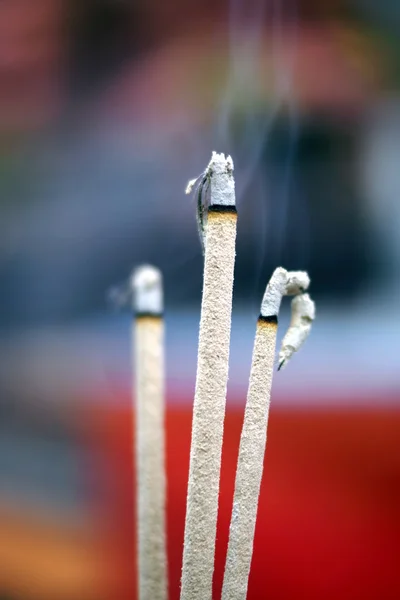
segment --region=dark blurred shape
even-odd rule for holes
[[[82,99],[87,93],[94,94],[110,78],[114,78],[128,60],[139,52],[144,42],[142,35],[145,29],[142,17],[143,8],[141,3],[134,3],[118,0],[88,0],[84,2],[74,0],[70,5],[69,22],[72,39],[70,68],[72,97],[76,100]]]

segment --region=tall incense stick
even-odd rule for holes
[[[137,495],[138,600],[167,600],[167,569],[165,519],[165,489],[164,422],[164,336],[162,279],[160,271],[152,266],[142,266],[134,272],[131,282],[133,287],[135,319],[133,329],[136,382],[136,447]]]
[[[199,222],[204,250],[204,275],[198,351],[196,385],[193,412],[192,433],[183,558],[181,590],[180,600],[211,600],[212,591],[222,443],[227,387],[236,233],[236,213],[232,159],[221,154],[214,153],[198,187],[199,200],[198,209]]]
[[[278,315],[282,297],[287,294],[298,294],[309,286],[308,274],[301,272],[289,272],[279,267],[274,273],[266,289],[261,306],[261,311],[257,324],[244,420],[241,435],[228,547],[221,600],[246,600],[248,581],[253,550],[253,544],[258,503],[263,468],[272,381],[275,358],[275,351],[278,322]]]

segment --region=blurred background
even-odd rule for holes
[[[306,347],[274,382],[269,438],[248,599],[399,599],[398,544],[400,537],[400,372],[398,364],[400,268],[400,5],[392,0],[244,0],[158,3],[141,0],[1,0],[0,7],[0,598],[4,600],[128,600],[136,597],[132,431],[129,311],[116,311],[108,298],[123,297],[130,270],[145,261],[161,267],[165,284],[168,383],[167,440],[170,597],[178,599],[203,262],[196,226],[195,201],[183,193],[188,180],[203,171],[213,150],[233,154],[239,214],[230,371],[215,581],[216,598],[221,586],[237,453],[256,320],[264,288],[275,266],[308,270],[313,281],[310,291],[317,304],[318,318]],[[287,305],[283,307],[280,336],[288,323]]]

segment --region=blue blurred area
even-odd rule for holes
[[[2,65],[0,121],[1,252],[0,256],[1,320],[2,329],[62,322],[105,309],[106,289],[127,277],[133,265],[145,261],[157,263],[164,271],[168,302],[173,306],[192,306],[201,291],[202,258],[196,234],[194,205],[183,193],[186,181],[205,168],[212,148],[232,152],[235,162],[240,220],[239,225],[235,297],[238,302],[257,304],[265,283],[276,264],[310,270],[315,298],[341,298],[345,306],[385,277],[388,283],[399,263],[396,230],[399,216],[394,199],[399,186],[395,159],[398,148],[399,118],[396,81],[390,75],[397,53],[386,37],[385,21],[370,21],[368,7],[318,9],[311,1],[293,12],[284,3],[277,15],[267,3],[263,23],[254,23],[246,14],[227,29],[225,8],[217,9],[218,19],[208,20],[204,6],[200,28],[197,12],[181,18],[181,25],[174,20],[180,5],[165,12],[172,31],[160,34],[157,11],[133,9],[127,3],[89,2],[85,8],[58,2],[54,6],[42,0],[43,8],[35,15],[21,2],[13,9],[7,1],[2,9],[8,17],[8,60]],[[31,82],[36,74],[35,87],[52,91],[34,98]],[[246,59],[255,75],[246,79]],[[20,39],[31,31],[31,43]],[[239,45],[232,55],[232,43]]]

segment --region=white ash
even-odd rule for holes
[[[315,304],[308,294],[302,294],[294,297],[291,304],[292,315],[290,325],[287,332],[284,336],[279,354],[279,369],[284,368],[294,353],[298,351],[307,338],[311,330],[312,323],[315,318],[316,311]]]
[[[196,178],[190,180],[186,186],[185,193],[190,195],[192,192],[197,204],[197,210],[196,214],[200,241],[204,255],[205,249],[206,231],[208,210],[210,206],[216,206],[235,207],[235,184],[233,174],[234,168],[232,158],[229,156],[225,157],[223,153],[219,154],[213,151],[210,161],[205,170]]]
[[[160,270],[151,265],[143,265],[135,270],[131,277],[131,284],[133,295],[133,307],[136,313],[152,313],[159,316],[163,311],[163,300],[162,277]]]
[[[287,274],[288,277],[286,286],[285,295],[290,296],[296,295],[300,293],[305,292],[308,288],[310,284],[310,279],[306,271],[289,271]]]
[[[210,205],[235,206],[235,184],[233,174],[234,167],[231,156],[225,157],[224,153],[219,154],[214,151],[206,170],[206,174],[210,179],[211,188],[210,195]]]
[[[274,272],[267,286],[261,305],[261,315],[265,317],[278,315],[283,296],[289,296],[296,295],[303,292],[309,287],[310,279],[307,273],[303,271],[289,271],[279,266]]]
[[[278,267],[274,272],[266,288],[261,305],[261,316],[266,317],[278,315],[282,299],[285,294],[288,278],[288,272],[283,267]]]
[[[190,180],[185,189],[186,195],[196,191],[197,186],[203,185],[207,182],[211,182],[211,196],[209,201],[210,205],[235,206],[235,184],[233,174],[234,166],[231,156],[225,157],[224,153],[219,154],[213,151],[210,161],[205,170],[197,177]]]

